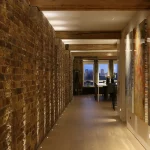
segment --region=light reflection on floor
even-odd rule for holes
[[[93,96],[76,96],[73,101],[68,107],[57,123],[58,125],[54,125],[53,132],[48,133],[48,139],[47,137],[41,145],[43,150],[51,150],[49,149],[56,150],[145,150],[142,146],[126,127],[126,125],[121,122],[117,114],[117,112],[112,109],[111,101],[101,100],[99,103],[94,100]]]

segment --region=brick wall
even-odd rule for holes
[[[71,83],[72,71],[71,72],[72,64],[70,53],[65,51],[62,42],[56,43],[55,36],[55,32],[47,20],[37,8],[29,6],[25,0],[0,0],[0,150],[35,150],[49,131],[56,122],[62,112],[71,100],[72,90],[68,87],[72,87]]]

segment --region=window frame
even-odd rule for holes
[[[95,69],[94,64],[94,60],[83,60],[83,69],[82,67],[83,73],[83,84],[82,82],[83,86],[84,87],[94,87],[94,79]],[[84,80],[84,65],[86,64],[92,64],[93,66],[93,80]],[[93,81],[93,85],[91,86],[86,86],[84,85],[84,81]]]

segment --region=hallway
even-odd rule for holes
[[[39,149],[48,150],[104,150],[144,150],[143,146],[139,142],[119,119],[117,116],[117,112],[112,110],[110,102],[102,101],[99,103],[95,102],[92,96],[76,96],[66,109],[62,116],[59,119],[52,132],[50,132],[41,145]]]

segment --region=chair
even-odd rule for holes
[[[109,83],[108,85],[108,89],[107,90],[109,95],[110,93],[110,95],[112,102],[112,106],[115,111],[116,98],[117,96],[117,85],[114,83]]]
[[[95,97],[94,95],[95,99],[96,101],[97,99],[98,89],[98,85],[95,83],[94,82],[95,92]]]

